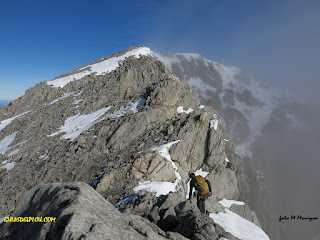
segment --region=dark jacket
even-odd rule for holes
[[[191,179],[190,184],[189,198],[187,199],[191,200],[192,195],[192,191],[195,186],[195,182],[194,179]],[[212,192],[211,186],[210,182],[206,179],[205,180],[209,189],[209,192]]]

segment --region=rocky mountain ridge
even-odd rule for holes
[[[234,150],[234,144],[226,133],[226,124],[218,112],[209,107],[201,105],[199,97],[184,80],[170,73],[148,48],[138,46],[109,57],[101,59],[87,66],[49,81],[40,83],[27,91],[25,95],[0,109],[1,173],[0,196],[1,217],[6,216],[14,208],[12,216],[31,212],[38,215],[44,211],[36,212],[28,203],[28,197],[38,189],[43,195],[64,187],[55,183],[80,181],[89,184],[108,201],[116,205],[123,214],[135,214],[147,219],[155,233],[170,239],[183,239],[183,236],[192,239],[218,239],[222,237],[237,239],[224,223],[231,214],[219,200],[226,199],[239,200],[247,203],[248,184],[241,160]],[[207,201],[207,209],[214,215],[204,216],[192,205],[186,202],[189,180],[187,174],[190,169],[198,170],[202,169],[213,186],[214,197]],[[254,223],[249,228],[255,233],[259,232],[260,240],[269,238],[255,226],[260,225],[253,211],[246,205],[233,208],[241,217]],[[63,211],[78,201],[68,201],[66,205],[45,200],[39,195],[34,201],[55,210],[47,213],[52,214]],[[59,226],[59,237],[78,236],[66,221],[58,218]],[[13,223],[3,223],[0,230],[1,236],[13,237],[16,231]],[[36,239],[52,235],[56,232],[54,225],[47,224],[42,233],[32,237]],[[146,240],[153,236],[142,224],[133,228]],[[67,189],[87,189],[91,187],[80,184]],[[88,206],[92,204],[90,199],[82,203]],[[72,215],[76,215],[77,207],[73,207]],[[168,229],[168,222],[175,223]],[[59,192],[56,198],[63,198]],[[119,215],[123,219],[128,215]],[[91,236],[87,239],[95,239]]]
[[[314,119],[315,115],[296,99],[290,98],[277,90],[265,85],[251,77],[240,69],[235,67],[228,67],[216,62],[206,59],[198,54],[177,53],[173,54],[156,54],[157,58],[167,66],[170,72],[181,78],[186,79],[189,85],[199,94],[201,102],[216,109],[226,121],[227,131],[229,135],[235,143],[235,150],[244,161],[246,168],[248,168],[250,189],[249,199],[252,208],[256,211],[263,226],[271,238],[278,239],[291,239],[299,233],[288,236],[281,235],[284,233],[288,234],[294,230],[281,229],[276,220],[280,212],[286,212],[291,203],[287,195],[293,196],[297,189],[291,190],[290,184],[279,189],[283,184],[285,178],[290,178],[286,172],[297,172],[298,167],[297,161],[301,161],[295,156],[304,155],[310,155],[308,149],[301,155],[301,144],[293,143],[291,139],[309,138],[316,140],[308,134],[300,134],[307,128],[315,129],[315,125],[310,123],[305,119]],[[295,210],[302,206],[290,206]],[[305,189],[310,184],[305,182]],[[311,171],[305,171],[307,175]],[[293,144],[297,147],[292,148]],[[288,166],[291,166],[289,171]]]

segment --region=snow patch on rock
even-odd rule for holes
[[[176,144],[181,141],[179,140],[176,141],[168,143],[158,146],[152,148],[153,151],[158,151],[160,155],[170,162],[171,162],[172,166],[174,169],[176,177],[176,179],[174,183],[170,182],[154,182],[146,181],[141,183],[133,189],[136,193],[137,193],[143,190],[150,192],[154,192],[155,193],[157,197],[161,195],[165,195],[169,193],[169,192],[173,192],[177,191],[180,187],[181,181],[182,178],[180,173],[178,172],[178,168],[175,163],[171,160],[171,157],[169,153],[169,150],[172,145]]]
[[[187,109],[189,110],[184,110],[184,107],[183,106],[179,106],[177,109],[177,112],[180,113],[184,113],[188,114],[192,112],[194,110],[191,108]]]
[[[220,203],[220,204],[225,207],[229,209],[233,204],[238,205],[245,205],[245,203],[240,201],[230,200],[224,199],[218,202]]]
[[[71,92],[65,93],[60,97],[50,102],[49,105],[51,105],[70,96],[77,96],[81,95],[82,91],[78,92]]]
[[[25,115],[30,112],[32,111],[28,111],[26,112],[25,112],[21,114],[8,119],[2,120],[0,123],[0,131],[10,124],[14,119],[19,118]]]
[[[7,136],[2,140],[0,142],[0,153],[3,154],[4,154],[12,148],[10,146],[11,144],[15,139],[18,132],[17,131]]]
[[[214,128],[214,130],[217,130],[218,124],[218,120],[216,119],[212,120],[210,122],[210,128]]]
[[[220,225],[225,231],[230,233],[234,236],[240,239],[251,240],[270,240],[269,238],[264,231],[257,226],[251,222],[245,219],[234,213],[226,208],[225,207],[224,212],[220,212],[216,214],[214,213],[210,213],[210,217],[214,220],[214,222]]]
[[[15,162],[9,162],[11,163],[6,163],[5,165],[0,168],[2,168],[7,170],[7,174],[8,173],[12,170],[15,165]]]
[[[47,136],[55,136],[61,133],[66,133],[60,137],[64,139],[69,139],[72,141],[80,135],[80,134],[89,129],[96,123],[98,119],[108,111],[112,108],[111,107],[107,107],[96,111],[90,114],[80,115],[80,113],[74,116],[70,117],[66,119],[64,125],[61,126],[59,131],[58,131]]]
[[[145,47],[141,47],[132,50],[120,56],[111,58],[104,61],[89,65],[83,68],[79,69],[82,72],[80,72],[60,78],[55,79],[50,81],[47,81],[47,84],[57,88],[59,87],[62,88],[70,82],[77,80],[79,80],[84,77],[94,73],[97,75],[103,75],[112,71],[118,68],[119,66],[119,62],[125,60],[125,58],[132,56],[139,58],[141,54],[142,55],[152,55],[152,53],[150,49]]]

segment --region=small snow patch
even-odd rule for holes
[[[65,93],[60,97],[50,102],[49,105],[51,105],[59,101],[60,100],[62,100],[70,96],[78,96],[84,91],[79,91],[81,92],[76,93],[78,92],[71,92]]]
[[[50,157],[46,154],[43,155],[39,157],[39,158],[43,160],[45,160],[49,158]]]
[[[0,123],[0,131],[3,129],[13,121],[14,119],[19,118],[25,115],[30,112],[32,111],[28,111],[26,112],[21,114],[8,119],[2,120]]]
[[[238,205],[245,205],[245,203],[240,201],[230,200],[224,199],[218,202],[220,203],[220,204],[225,207],[229,209],[233,204]]]
[[[4,167],[7,171],[8,174],[11,170],[12,170],[15,165],[15,162],[12,162],[8,163],[1,167],[4,169]]]
[[[214,128],[214,130],[217,130],[218,124],[218,120],[216,119],[212,120],[210,122],[210,128]]]
[[[11,148],[10,146],[13,141],[14,141],[18,132],[17,131],[9,135],[2,140],[0,142],[0,153],[3,154],[10,150]]]
[[[161,195],[165,195],[171,192],[175,192],[176,191],[175,187],[175,183],[169,182],[156,182],[144,181],[146,182],[138,183],[140,184],[133,189],[135,193],[137,193],[141,191],[153,192],[156,193],[156,197],[158,197]]]
[[[21,149],[17,149],[8,154],[8,157],[10,157],[17,154],[20,150]]]
[[[17,144],[13,146],[13,148],[20,147],[26,143],[26,141],[27,143],[29,139],[27,140],[26,140]]]
[[[153,151],[158,151],[160,155],[167,159],[169,161],[171,161],[171,158],[168,150],[169,150],[171,146],[180,142],[180,140],[178,140],[173,142],[162,144],[164,145],[157,146],[152,148]]]
[[[80,134],[89,129],[95,124],[96,124],[98,119],[108,111],[112,107],[107,107],[96,111],[90,114],[82,115],[78,114],[67,119],[65,121],[64,125],[60,127],[60,130],[48,136],[55,136],[61,133],[66,133],[60,137],[64,139],[69,139],[72,141],[80,135]]]
[[[187,109],[189,110],[184,110],[184,107],[183,106],[179,106],[177,109],[177,112],[180,113],[184,113],[188,114],[192,112],[194,110],[191,108]]]
[[[126,105],[123,107],[122,107],[116,112],[115,113],[106,115],[103,119],[114,118],[119,118],[123,116],[129,111],[131,111],[135,113],[138,112],[138,109],[136,108],[144,106],[147,100],[141,97],[138,101],[134,102],[131,102],[131,101]]]
[[[199,109],[203,109],[205,106],[204,105],[200,105],[199,108]]]
[[[78,99],[74,101],[73,104],[76,105],[77,105],[83,101],[83,99]]]
[[[263,230],[251,222],[245,219],[234,213],[226,208],[225,207],[224,212],[220,212],[216,214],[214,213],[210,213],[210,217],[214,220],[214,222],[220,225],[225,231],[230,233],[236,237],[240,239],[251,240],[270,240],[270,239]]]
[[[198,176],[196,175],[201,175],[204,179],[209,173],[210,172],[203,171],[201,167],[200,169],[195,171],[195,175]]]
[[[140,99],[134,103],[132,105],[130,109],[128,109],[134,112],[138,112],[137,108],[140,107],[144,106],[146,102],[146,99],[142,97],[140,97]]]

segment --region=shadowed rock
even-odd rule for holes
[[[167,233],[163,231],[155,225],[141,217],[130,214],[122,214],[91,187],[84,183],[78,182],[73,183],[62,183],[45,184],[37,186],[23,194],[18,203],[11,217],[34,217],[38,216],[47,217],[56,217],[56,222],[38,223],[5,223],[1,225],[0,234],[0,239],[93,239],[97,240],[114,239],[170,239],[181,240],[185,238],[176,233]]]

